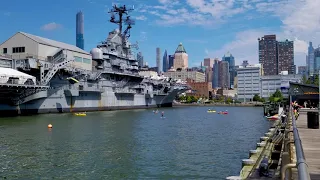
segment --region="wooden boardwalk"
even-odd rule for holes
[[[312,180],[320,180],[320,129],[308,129],[307,126],[307,113],[305,112],[300,112],[300,115],[297,121],[297,126],[302,143],[303,148],[306,160],[308,165],[310,176]]]

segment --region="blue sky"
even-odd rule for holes
[[[136,20],[136,24],[131,31],[131,42],[139,42],[140,49],[149,65],[155,65],[156,47],[160,47],[163,54],[165,49],[172,55],[181,41],[189,55],[189,66],[199,65],[205,57],[220,58],[228,51],[235,55],[237,65],[244,60],[249,60],[249,63],[258,63],[258,43],[257,38],[269,33],[276,34],[278,40],[290,39],[295,41],[295,64],[304,66],[308,40],[313,42],[318,48],[320,32],[319,18],[320,14],[320,1],[316,0],[192,0],[119,0],[115,1],[107,0],[58,0],[52,1],[38,0],[23,1],[19,0],[3,1],[0,7],[0,14],[2,26],[0,36],[1,43],[17,32],[21,31],[75,45],[75,17],[78,10],[83,10],[85,25],[85,49],[89,51],[96,46],[98,42],[105,39],[109,31],[117,28],[115,24],[108,23],[110,17],[107,11],[114,3],[125,4],[129,6],[135,5],[135,10],[131,15]]]

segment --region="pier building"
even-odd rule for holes
[[[70,63],[72,67],[87,70],[92,70],[92,58],[90,53],[83,50],[73,45],[68,44],[41,37],[23,32],[17,32],[17,33],[1,44],[0,45],[0,54],[3,54],[13,59],[36,59],[51,62],[55,61],[60,58],[62,54],[68,58],[74,59],[74,62]]]

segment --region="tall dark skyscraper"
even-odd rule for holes
[[[169,55],[169,64],[168,69],[172,68],[174,64],[174,55]]]
[[[217,59],[214,59],[213,70],[213,76],[212,80],[213,80],[212,84],[212,88],[217,89],[219,86],[219,62],[221,62]]]
[[[167,53],[167,50],[165,50],[163,58],[163,72],[168,72],[166,71],[170,68],[168,67],[169,65],[169,61]]]
[[[81,11],[77,13],[76,18],[76,46],[82,49],[84,49],[84,16],[82,12]]]
[[[312,42],[309,42],[308,52],[307,59],[307,71],[309,76],[313,76],[313,75],[315,72],[315,63],[314,48],[312,44]]]
[[[288,71],[289,74],[295,74],[296,70],[294,69],[296,68],[294,64],[294,45],[293,41],[285,40],[287,41],[277,41],[276,39],[276,35],[266,35],[260,39],[258,39],[259,43],[259,63],[262,64],[264,75],[277,75],[282,71]]]
[[[276,35],[266,35],[260,39],[258,39],[259,43],[259,63],[263,65],[264,75],[278,75],[277,58],[277,46]]]
[[[230,82],[229,88],[233,88],[234,84],[234,79],[236,76],[235,61],[235,59],[230,52],[228,52],[222,57],[222,61],[227,61],[229,65],[229,74],[230,78],[229,82]]]
[[[223,88],[221,89],[226,89],[230,88],[230,76],[229,65],[228,61],[219,61],[218,66],[219,70],[217,71],[219,72],[218,79],[218,87]]]
[[[278,44],[278,73],[280,73],[282,71],[288,71],[289,74],[295,74],[294,57],[294,45],[293,41],[285,40],[287,41],[279,41]]]

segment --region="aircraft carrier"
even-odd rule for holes
[[[106,40],[102,42],[87,55],[91,57],[90,69],[77,68],[77,67],[70,65],[77,61],[70,53],[68,49],[60,48],[45,59],[38,58],[33,56],[2,58],[0,64],[12,63],[12,67],[0,67],[0,116],[46,113],[64,113],[90,111],[99,111],[143,108],[164,107],[170,107],[178,94],[189,89],[189,85],[164,77],[148,77],[140,75],[137,61],[132,50],[137,45],[129,43],[130,31],[135,22],[130,19],[129,12],[133,10],[125,7],[127,6],[115,6],[110,10],[111,18],[110,22],[118,25],[118,28],[110,32]],[[41,38],[24,33],[19,33],[25,36],[33,39],[41,44],[52,43],[51,40]],[[11,51],[19,52],[23,52],[27,51],[23,48],[15,48]],[[122,33],[123,25],[126,29]]]

